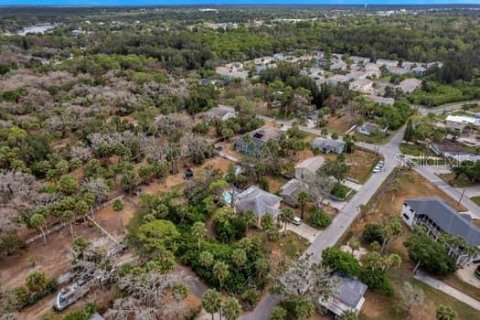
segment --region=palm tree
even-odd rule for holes
[[[286,320],[287,318],[287,312],[283,307],[279,306],[275,306],[272,310],[269,320]]]
[[[123,224],[120,213],[124,208],[124,204],[122,200],[120,199],[115,199],[112,204],[112,207],[117,216],[118,217],[121,228],[123,231]]]
[[[247,211],[247,212],[243,214],[243,219],[244,223],[247,228],[247,229],[256,225],[256,218],[255,214],[251,211]]]
[[[449,306],[443,305],[441,305],[437,308],[436,313],[436,319],[439,320],[453,320],[457,319],[457,313],[454,309]]]
[[[274,227],[274,219],[272,215],[270,214],[266,214],[262,216],[261,221],[261,226],[262,230],[268,230]]]
[[[84,223],[86,223],[86,215],[87,215],[89,210],[89,206],[86,201],[82,200],[80,200],[75,203],[74,212],[76,217],[83,217]]]
[[[47,244],[47,240],[45,230],[44,228],[46,227],[46,221],[45,217],[42,214],[36,213],[30,217],[30,225],[34,228],[40,230],[41,233],[43,237],[45,244]]]
[[[239,302],[236,298],[232,297],[228,297],[225,301],[223,307],[223,312],[225,316],[226,320],[234,320],[238,319],[240,315],[242,310],[241,306]]]
[[[360,240],[359,242],[358,238],[355,237],[351,239],[348,244],[349,244],[349,245],[351,249],[352,253],[353,256],[355,250],[358,250],[360,246]]]
[[[298,198],[297,200],[300,206],[301,210],[301,218],[304,219],[304,216],[305,206],[309,198],[309,196],[307,192],[303,191],[298,194]]]
[[[225,262],[221,261],[218,261],[213,267],[213,273],[215,277],[219,282],[220,283],[220,287],[222,288],[224,283],[224,280],[229,277],[230,274],[228,266]]]
[[[288,222],[289,223],[291,223],[294,217],[294,213],[293,212],[290,208],[285,208],[287,209],[282,209],[280,212],[280,219],[284,224],[284,233],[286,230]]]
[[[295,312],[297,316],[297,319],[306,319],[310,318],[313,314],[315,310],[315,307],[311,300],[305,297],[299,297],[295,303]]]
[[[235,249],[232,253],[232,260],[234,264],[238,267],[240,267],[244,266],[247,261],[247,256],[245,250],[241,249]]]
[[[208,289],[205,293],[202,298],[202,306],[207,312],[211,314],[212,318],[212,320],[214,320],[214,315],[215,313],[220,311],[221,305],[221,294],[217,291],[213,289]]]
[[[199,260],[200,264],[204,267],[209,267],[213,264],[214,260],[214,257],[210,252],[206,251],[202,251],[199,256]]]
[[[381,250],[382,254],[387,248],[388,243],[395,238],[399,236],[403,233],[403,224],[401,218],[397,216],[392,216],[383,224],[384,239]]]
[[[258,258],[255,262],[255,265],[256,271],[259,277],[267,276],[269,269],[270,264],[267,258],[261,257],[262,258]]]
[[[66,210],[62,212],[61,217],[62,221],[68,223],[72,239],[75,239],[74,231],[73,229],[72,222],[75,216],[73,212],[70,210]]]
[[[206,238],[207,234],[207,231],[205,227],[205,223],[201,222],[195,222],[191,228],[191,233],[194,238],[197,239],[197,248],[200,249],[200,245],[202,240]]]

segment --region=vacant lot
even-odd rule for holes
[[[341,136],[345,135],[345,132],[349,130],[351,126],[346,118],[347,117],[337,116],[329,117],[326,127],[327,128],[329,133],[335,133]]]
[[[349,168],[347,175],[348,178],[358,182],[363,183],[368,180],[371,174],[373,169],[380,159],[379,155],[369,151],[366,151],[362,149],[356,148],[353,153],[346,153],[346,163],[348,164]],[[327,154],[322,156],[333,161],[337,158],[337,154]]]

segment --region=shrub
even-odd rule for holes
[[[310,224],[315,227],[320,228],[325,228],[331,224],[332,220],[332,218],[327,214],[321,210],[315,210],[310,214],[309,219]]]
[[[375,242],[379,243],[379,244],[383,243],[384,239],[384,235],[382,226],[378,224],[367,224],[363,232],[361,237],[364,242],[368,244]]]
[[[322,256],[322,263],[327,266],[346,275],[351,276],[358,276],[361,272],[361,267],[358,261],[351,253],[342,251],[339,247],[331,247],[323,251]]]
[[[361,272],[360,277],[361,281],[365,283],[372,290],[389,296],[393,294],[393,289],[390,278],[387,273],[379,269],[366,269]]]

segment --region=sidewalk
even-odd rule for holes
[[[456,289],[448,285],[441,281],[431,277],[424,273],[420,271],[418,271],[414,278],[450,296],[455,299],[468,305],[476,310],[480,311],[480,302],[476,300]]]

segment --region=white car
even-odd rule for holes
[[[292,224],[295,224],[293,225],[299,226],[301,223],[301,218],[297,216],[296,215],[293,219]]]
[[[381,171],[381,167],[377,166],[373,169],[374,174],[375,173],[377,173]]]

